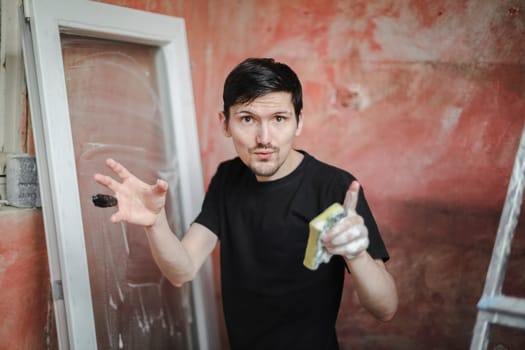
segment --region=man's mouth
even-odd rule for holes
[[[266,160],[272,157],[272,155],[278,151],[278,149],[269,145],[257,145],[259,146],[253,148],[251,152],[253,154],[258,158],[261,159]]]
[[[264,159],[268,159],[273,155],[274,151],[272,150],[255,150],[253,153],[259,158]]]

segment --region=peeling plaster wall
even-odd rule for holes
[[[111,2],[131,7],[183,16],[187,25],[204,176],[206,185],[221,160],[235,155],[231,142],[218,132],[217,112],[222,108],[221,92],[224,79],[233,66],[248,56],[270,56],[288,63],[297,71],[305,90],[304,129],[297,145],[318,157],[353,172],[364,186],[392,256],[388,266],[396,277],[400,293],[400,310],[393,322],[382,324],[373,320],[353,302],[351,280],[347,281],[338,327],[342,348],[373,349],[465,349],[469,345],[476,312],[475,305],[480,297],[520,133],[525,117],[525,43],[525,4],[521,1],[445,1],[211,1],[205,2],[133,1],[125,0]],[[519,272],[524,260],[524,243],[518,229],[504,291],[523,296],[524,276]],[[513,348],[525,342],[523,333],[497,328],[493,334],[493,344]]]
[[[49,273],[42,216],[41,211],[29,209],[21,210],[1,209],[0,214],[0,325],[0,349],[56,349],[56,333],[52,309]]]
[[[304,130],[296,145],[317,157],[354,173],[362,182],[392,257],[387,265],[396,278],[400,294],[400,306],[397,316],[389,324],[375,321],[356,305],[351,296],[352,282],[347,278],[344,300],[337,325],[342,349],[468,349],[476,312],[475,306],[481,294],[517,145],[525,117],[525,4],[522,0],[354,1],[238,1],[104,0],[113,4],[182,17],[186,20],[205,184],[209,181],[220,161],[235,155],[232,145],[218,130],[217,112],[221,109],[221,92],[224,79],[233,66],[248,56],[272,56],[291,65],[302,80],[305,92]],[[519,225],[503,291],[509,294],[524,297],[525,276],[521,273],[525,258],[524,229]],[[517,350],[525,345],[525,332],[495,326],[491,348],[497,345]],[[12,292],[14,287],[9,287],[1,294]],[[46,298],[35,291],[34,298]],[[39,275],[44,280],[47,276],[43,270]]]

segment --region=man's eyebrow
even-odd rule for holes
[[[281,115],[285,114],[288,115],[292,115],[294,114],[290,111],[288,110],[285,110],[281,111],[276,111],[270,114],[273,115]],[[236,116],[238,114],[250,114],[254,115],[257,114],[253,111],[249,110],[246,110],[242,109],[244,110],[239,110],[235,112]]]
[[[273,115],[280,115],[284,114],[289,115],[293,115],[293,113],[292,112],[288,110],[283,110],[285,111],[278,111],[273,113]]]
[[[249,110],[239,110],[234,113],[236,114],[253,114],[253,112]]]

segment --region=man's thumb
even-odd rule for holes
[[[153,188],[155,193],[160,194],[162,194],[166,192],[168,188],[168,184],[166,181],[159,179],[157,179],[157,181]]]
[[[354,180],[349,187],[347,191],[343,205],[347,213],[355,212],[357,204],[358,198],[358,194],[360,187],[360,186],[359,182]]]

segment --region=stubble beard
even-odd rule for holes
[[[280,161],[279,152],[279,148],[269,145],[258,145],[249,151],[253,154],[256,150],[265,149],[269,149],[273,151],[273,158],[268,160],[257,160],[253,163],[249,165],[249,167],[255,176],[262,177],[270,177],[276,174],[282,165]]]
[[[272,164],[270,167],[269,164],[255,164],[250,166],[251,171],[257,176],[260,177],[270,177],[276,174],[277,172],[280,168],[280,164]]]

